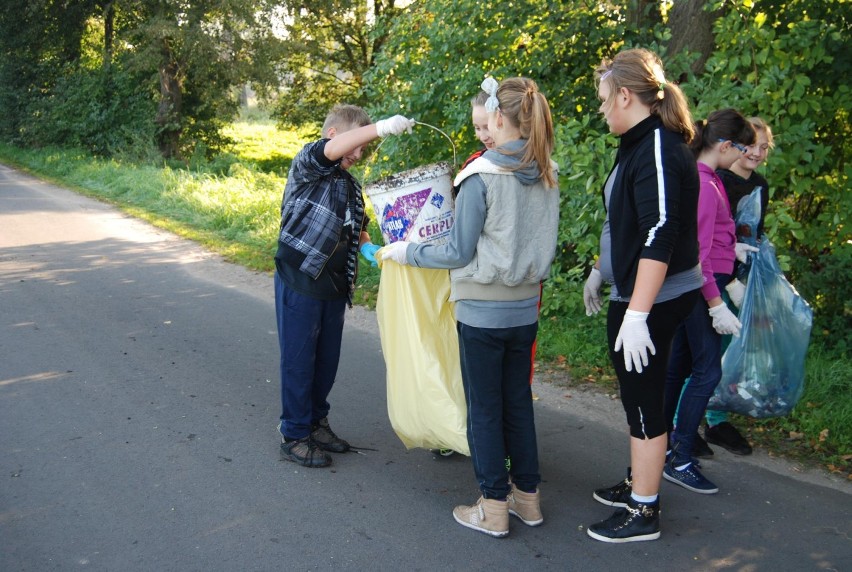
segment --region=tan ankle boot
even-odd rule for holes
[[[525,524],[529,526],[537,526],[543,523],[543,517],[540,508],[540,494],[538,489],[533,493],[527,493],[517,489],[513,483],[511,492],[507,499],[509,514],[516,516]]]
[[[495,537],[506,537],[509,533],[508,501],[481,498],[472,506],[459,505],[453,511],[453,515],[456,521],[464,526]]]

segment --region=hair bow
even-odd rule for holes
[[[499,102],[496,95],[499,84],[495,79],[489,76],[484,79],[481,85],[481,89],[486,92],[489,96],[484,105],[487,112],[493,112],[499,110]]]

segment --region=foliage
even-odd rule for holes
[[[0,10],[0,80],[0,137],[22,144],[81,146],[97,153],[127,152],[127,145],[140,145],[135,155],[145,155],[153,138],[166,159],[206,157],[229,143],[220,131],[238,112],[237,89],[251,79],[263,84],[275,78],[266,59],[271,38],[270,12],[265,1],[206,0],[189,4],[178,0],[110,2],[95,0],[68,3],[57,0],[37,0],[21,10],[18,3],[3,0],[8,6]]]
[[[281,124],[290,127],[320,122],[335,103],[349,103],[363,106],[366,102],[363,94],[364,76],[373,65],[387,38],[385,23],[399,12],[394,0],[342,2],[338,0],[315,0],[309,3],[295,0],[280,1],[279,21],[283,29],[280,35],[280,43],[274,51],[276,73],[285,80],[277,95],[276,114]]]
[[[487,74],[502,79],[516,74],[534,78],[550,101],[556,125],[587,114],[597,105],[591,73],[603,54],[610,52],[621,33],[617,9],[590,9],[578,4],[559,5],[543,0],[509,4],[490,4],[467,0],[427,0],[413,4],[398,18],[385,47],[368,76],[365,89],[375,117],[403,113],[450,133],[456,145],[462,149],[459,163],[474,147],[469,101],[478,93],[480,84]],[[386,143],[386,170],[397,170],[411,167],[425,157],[445,160],[452,155],[447,142],[430,130],[418,129],[412,138]],[[418,149],[415,155],[405,150]],[[469,54],[461,59],[457,54]]]
[[[851,169],[847,159],[851,150],[849,112],[852,107],[852,93],[845,78],[852,72],[852,61],[847,41],[852,21],[838,13],[827,19],[811,17],[812,2],[791,1],[769,13],[760,11],[749,2],[737,3],[715,25],[717,49],[707,62],[705,74],[691,78],[684,89],[696,101],[695,114],[699,119],[718,107],[733,106],[748,114],[762,117],[772,126],[776,144],[763,171],[769,182],[772,196],[766,219],[768,234],[786,263],[790,279],[815,308],[815,335],[830,347],[847,350],[852,317],[852,289],[847,278],[852,270],[852,236],[844,219],[852,209],[852,195],[847,191]],[[831,1],[821,7],[830,13]]]
[[[39,118],[33,121],[28,129],[21,133],[20,142],[32,146],[44,146],[59,145],[85,149],[94,154],[107,156],[149,149],[154,145],[154,127],[150,97],[138,91],[139,79],[115,67],[108,69],[82,69],[59,78],[49,95],[33,100],[28,107],[28,112]]]

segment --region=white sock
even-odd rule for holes
[[[658,499],[658,494],[653,495],[649,496],[644,496],[638,495],[634,492],[631,492],[631,498],[637,502],[645,504],[650,504],[654,502]]]

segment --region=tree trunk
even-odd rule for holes
[[[713,33],[713,23],[719,16],[721,12],[708,12],[704,10],[707,0],[679,0],[674,2],[669,13],[669,27],[671,31],[671,39],[667,48],[667,54],[671,56],[685,50],[700,53],[699,57],[691,66],[692,71],[697,75],[703,72],[705,63],[715,49],[715,39]]]
[[[181,131],[181,121],[182,89],[179,73],[179,64],[175,61],[167,39],[164,39],[161,52],[163,57],[159,67],[160,89],[160,101],[155,122],[159,127],[158,142],[159,150],[164,158],[179,158],[179,142]]]
[[[628,5],[627,18],[627,22],[629,29],[637,30],[649,28],[661,22],[662,18],[660,10],[660,0],[631,0]]]

